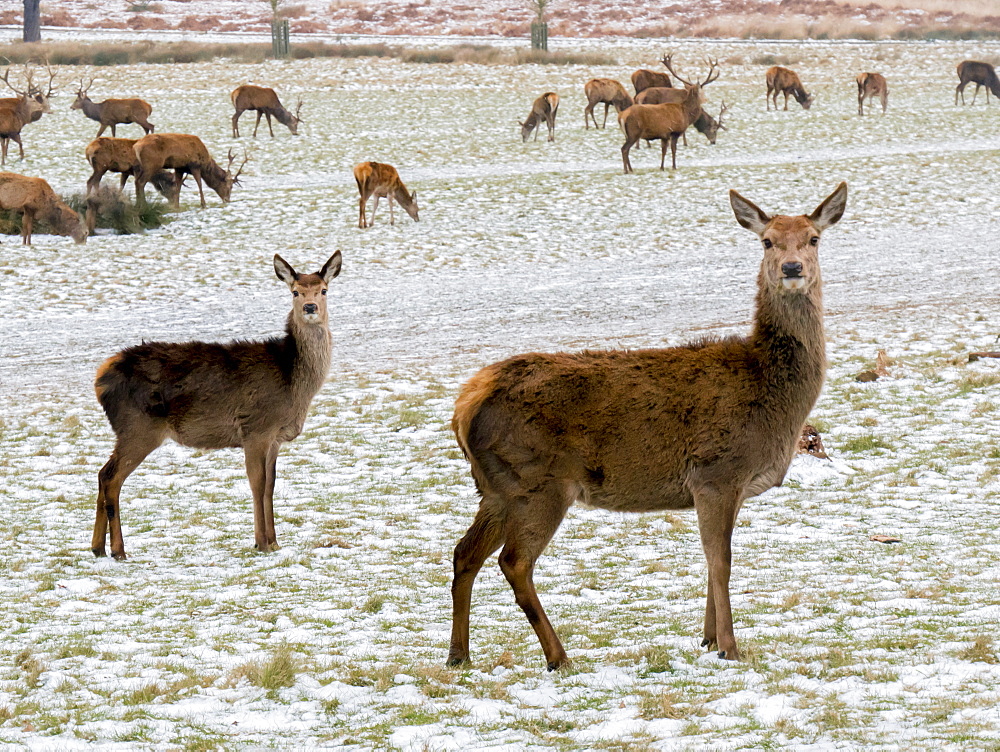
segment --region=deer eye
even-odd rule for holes
[[[767,238],[763,239],[763,244],[765,249],[769,249],[772,248],[773,244],[771,240]]]
[[[322,291],[322,295],[326,296],[327,294],[327,289],[323,289]]]
[[[818,246],[819,237],[817,236],[813,236],[810,240],[810,245],[814,246]]]
[[[293,297],[297,297],[299,296],[299,292],[297,291],[292,291]]]

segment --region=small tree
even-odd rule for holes
[[[41,40],[40,29],[40,0],[24,0],[23,42],[37,42]]]
[[[531,25],[531,43],[533,49],[547,50],[547,40],[548,34],[547,23],[545,15],[553,0],[522,0],[526,5],[535,15],[535,19]]]

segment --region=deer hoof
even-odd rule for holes
[[[101,558],[106,556],[106,551],[104,547],[100,547],[96,548],[92,548],[92,552],[95,557]]]
[[[716,639],[707,637],[701,641],[701,647],[710,649],[716,645]]]
[[[446,666],[451,667],[457,667],[469,664],[470,662],[467,656],[455,656],[449,655],[446,661]]]
[[[125,561],[127,558],[127,556],[123,549],[122,551],[118,552],[112,551],[112,557],[117,561]]]

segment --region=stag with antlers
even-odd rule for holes
[[[197,136],[185,134],[150,134],[138,140],[133,147],[139,166],[136,176],[136,196],[138,205],[145,205],[144,187],[160,170],[173,169],[179,180],[184,174],[192,174],[198,187],[202,209],[206,206],[201,178],[217,193],[224,203],[229,203],[232,187],[239,183],[239,177],[249,158],[244,153],[244,159],[234,174],[232,168],[235,157],[230,149],[226,170],[221,168],[210,155],[204,143]]]
[[[147,135],[154,131],[154,125],[147,121],[153,107],[145,100],[137,98],[107,99],[99,103],[92,102],[87,93],[95,80],[92,76],[88,82],[82,79],[76,94],[76,98],[70,108],[74,110],[79,109],[89,118],[100,124],[96,137],[101,137],[105,130],[110,127],[112,137],[116,137],[116,124],[139,124]]]

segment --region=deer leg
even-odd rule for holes
[[[606,130],[606,122],[610,105],[605,102],[604,105],[604,119],[602,124],[602,128]],[[595,128],[596,126],[596,120],[595,122]]]
[[[672,157],[672,169],[676,170],[676,161],[677,143],[679,134],[673,132],[670,136],[670,145]],[[661,170],[663,169],[662,160],[661,158]]]
[[[22,245],[31,245],[31,239],[33,228],[33,222],[34,216],[33,212],[27,209],[23,209],[22,220]]]
[[[373,226],[375,214],[380,197],[378,193],[374,193],[374,200],[373,204],[372,215],[368,223],[368,227]]]
[[[241,115],[243,111],[238,109],[232,117],[232,124],[233,136],[234,138],[239,137],[238,122]]]
[[[5,164],[8,148],[9,139],[6,137],[0,137],[0,166],[6,165]]]
[[[665,170],[664,169],[665,159],[665,155],[668,147],[668,143],[669,139],[661,139],[661,171]]]
[[[492,497],[484,497],[473,523],[455,548],[453,560],[454,575],[452,584],[453,616],[452,630],[447,665],[456,666],[469,661],[469,625],[472,591],[475,579],[486,558],[498,549],[503,542],[502,514],[502,501]]]
[[[267,472],[265,485],[264,506],[265,521],[264,519],[265,534],[272,550],[277,550],[279,547],[276,540],[276,536],[273,507],[273,496],[276,477],[276,463],[280,445],[276,440],[268,449],[266,467]]]
[[[277,452],[276,443],[268,442],[247,444],[244,448],[246,469],[251,488],[253,499],[255,546],[260,552],[269,552],[277,549],[273,526],[273,504],[269,499],[269,491],[273,494],[274,471]],[[269,511],[272,516],[269,524]]]
[[[585,120],[585,129],[589,129],[590,121],[589,117],[593,117],[593,105],[589,103],[585,108],[584,112]],[[595,127],[596,129],[596,117],[594,120]]]
[[[274,137],[272,125],[272,120],[270,111],[265,113],[270,134],[272,138]]]
[[[190,171],[196,182],[199,192],[201,208],[206,208],[206,204],[203,191],[203,187],[200,172],[200,168],[195,167]]]
[[[973,99],[971,103],[974,106],[976,99],[978,95],[978,92],[980,88],[980,84],[976,81],[976,90],[975,88]],[[964,91],[963,93],[963,104],[964,102]]]
[[[256,138],[257,132],[261,118],[263,113],[256,109],[256,119],[253,137]]]
[[[881,100],[882,112],[883,116],[886,112],[887,106],[887,92],[883,92],[881,95]]]
[[[119,438],[109,459],[98,474],[99,487],[95,523],[92,539],[92,552],[99,557],[105,556],[105,542],[107,530],[110,526],[111,555],[119,561],[127,558],[125,551],[120,521],[120,491],[125,480],[162,441],[160,436],[150,435],[144,442],[140,436],[138,441],[130,436],[128,441]]]
[[[695,491],[695,504],[702,543],[708,567],[708,577],[703,646],[711,648],[717,646],[719,658],[739,660],[739,653],[733,629],[729,587],[731,568],[731,538],[741,501],[740,491],[732,489],[722,489],[708,484]]]
[[[361,194],[359,202],[359,218],[358,227],[364,229],[367,225],[366,218],[366,214],[365,210],[366,200],[365,196]]]
[[[116,137],[116,125],[117,124],[113,123],[110,125],[112,136],[112,137]]]
[[[784,94],[784,111],[788,111],[788,101],[789,95],[786,91]]]
[[[394,225],[394,203],[393,196],[390,192],[387,196],[390,214],[390,225]]]
[[[634,144],[638,142],[639,138],[632,139],[631,137],[627,137],[627,141],[621,148],[623,160],[624,174],[628,174],[633,172],[632,166],[630,160],[630,150]]]
[[[543,609],[533,583],[533,572],[536,561],[554,534],[575,497],[555,483],[550,483],[548,488],[535,493],[532,498],[509,509],[506,524],[506,541],[499,558],[500,568],[514,592],[515,601],[525,614],[541,644],[550,672],[568,664],[569,660],[561,643]]]

